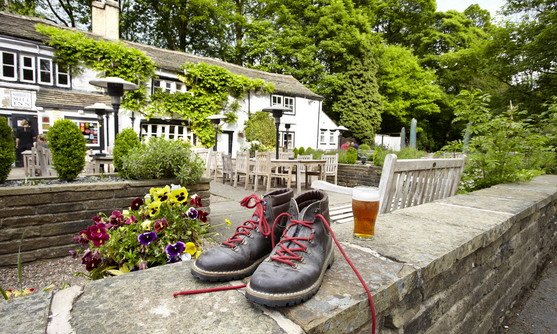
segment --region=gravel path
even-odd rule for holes
[[[86,277],[80,276],[76,276],[75,273],[80,272],[86,272],[82,264],[80,259],[75,259],[70,256],[62,258],[42,260],[31,263],[23,264],[23,273],[22,278],[23,288],[34,288],[38,290],[54,285],[54,289],[58,290],[65,285],[84,285],[89,281]],[[17,267],[11,267],[9,268],[0,268],[0,286],[4,289],[18,289],[18,278]]]

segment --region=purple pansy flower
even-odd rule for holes
[[[187,215],[189,219],[196,219],[198,216],[198,209],[197,211],[194,207],[190,207],[187,212]]]
[[[142,245],[146,246],[148,245],[157,239],[157,234],[154,232],[146,232],[139,235],[138,236],[138,242]]]
[[[174,257],[178,256],[185,251],[185,243],[181,241],[179,241],[174,244],[170,244],[166,246],[165,251],[169,257]]]

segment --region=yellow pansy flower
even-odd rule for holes
[[[186,244],[186,248],[185,252],[193,256],[194,255],[197,253],[197,249],[196,245],[192,242],[187,242]]]
[[[149,216],[153,217],[157,215],[160,211],[161,202],[157,200],[156,200],[148,204],[147,208]]]
[[[182,187],[171,191],[171,197],[173,202],[182,203],[186,202],[188,198],[188,192],[186,188],[184,187]]]

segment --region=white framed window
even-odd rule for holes
[[[284,131],[280,131],[279,136],[280,142],[280,146],[278,147],[286,147],[289,149],[294,149],[294,143],[295,145],[294,139],[295,133],[290,131],[288,133]]]
[[[320,130],[320,137],[319,137],[320,139],[319,140],[320,144],[326,144],[325,137],[325,132],[327,131],[323,130]]]
[[[183,83],[175,81],[171,79],[153,79],[152,92],[162,91],[170,93],[181,92],[185,91],[184,90],[185,86]]]
[[[25,82],[34,83],[36,79],[35,78],[35,57],[22,55],[20,58],[20,81]]]
[[[16,53],[13,52],[1,51],[0,64],[0,78],[11,81],[17,81],[17,58]]]
[[[53,68],[51,59],[43,58],[38,57],[38,61],[39,63],[38,70],[39,68],[38,82],[41,84],[45,84],[52,85],[53,83],[53,75],[52,70]]]
[[[271,95],[271,105],[273,106],[278,105],[286,107],[291,109],[293,111],[289,112],[286,112],[283,114],[288,115],[295,115],[295,98],[293,97],[277,95]]]
[[[334,145],[336,144],[335,141],[335,135],[334,131],[330,130],[329,131],[329,143],[330,145]]]
[[[56,65],[56,83],[58,86],[65,87],[70,87],[71,82],[70,81],[70,76],[69,69],[66,67],[62,67],[57,64]]]

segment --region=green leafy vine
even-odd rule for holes
[[[225,123],[234,123],[237,118],[236,112],[241,108],[238,99],[244,98],[249,91],[264,92],[270,93],[274,90],[274,86],[260,79],[251,79],[244,76],[234,74],[222,67],[203,63],[187,63],[182,66],[183,74],[179,76],[180,80],[185,83],[188,88],[188,92],[179,92],[172,94],[157,92],[151,96],[151,104],[145,108],[145,115],[149,117],[162,116],[179,117],[189,120],[192,130],[203,145],[210,146],[214,144],[214,128],[206,117],[223,112],[226,117]]]
[[[80,73],[85,66],[104,73],[107,77],[112,76],[121,78],[140,85],[140,89],[125,93],[122,106],[128,110],[139,111],[146,105],[147,88],[146,83],[155,75],[155,62],[139,50],[128,47],[122,43],[117,41],[97,40],[87,36],[81,32],[58,28],[42,24],[36,24],[36,31],[48,37],[46,44],[55,48],[55,59],[60,64],[69,67],[74,74]]]

